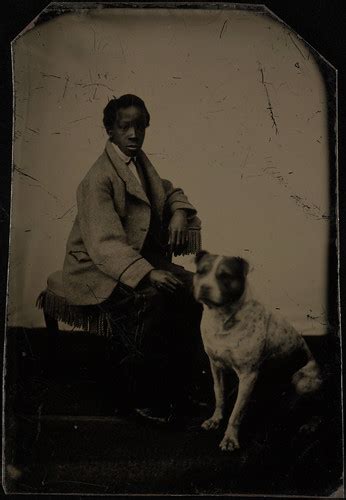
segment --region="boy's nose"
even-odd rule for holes
[[[130,127],[128,131],[128,136],[131,138],[136,138],[137,136],[137,131],[135,127]]]

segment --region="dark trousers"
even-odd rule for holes
[[[128,396],[136,405],[153,406],[160,406],[172,404],[183,405],[188,395],[193,393],[193,380],[197,375],[204,351],[200,335],[200,324],[202,308],[194,299],[192,291],[192,273],[170,262],[165,258],[158,257],[152,261],[156,268],[168,270],[175,274],[185,285],[172,294],[159,290],[150,285],[133,289],[119,283],[107,301],[103,303],[103,309],[107,311],[112,327],[114,345],[119,357],[123,387]]]

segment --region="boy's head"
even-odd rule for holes
[[[103,123],[111,141],[115,143],[125,155],[131,157],[136,156],[143,144],[145,136],[145,131],[150,123],[150,115],[143,100],[134,95],[128,94],[110,100],[104,110]]]

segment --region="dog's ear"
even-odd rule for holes
[[[243,273],[244,277],[246,277],[249,271],[249,264],[245,259],[240,257],[236,257],[236,258],[240,265]]]
[[[199,250],[195,256],[195,259],[194,260],[197,265],[201,259],[206,255],[210,253],[209,252],[204,250],[200,250],[200,252]]]

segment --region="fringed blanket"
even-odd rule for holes
[[[76,329],[107,337],[111,337],[111,330],[108,321],[107,314],[100,309],[99,305],[79,306],[69,304],[63,296],[55,294],[53,291],[48,288],[42,292],[41,292],[36,302],[36,306],[44,311],[44,313],[53,318],[69,325]]]

